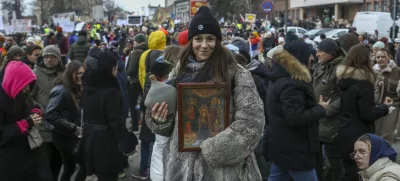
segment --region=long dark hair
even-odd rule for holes
[[[230,84],[230,78],[228,68],[231,65],[237,65],[233,56],[230,52],[221,45],[221,41],[216,37],[216,44],[212,53],[209,59],[205,62],[204,66],[200,70],[198,75],[195,80],[199,82],[204,82],[209,81],[212,77],[216,82],[218,84],[225,83],[229,90],[231,85]],[[195,57],[194,50],[193,52],[192,45],[193,39],[189,41],[188,46],[185,46],[180,57],[180,66],[177,77],[175,82],[176,84],[182,79],[184,75],[185,67],[188,62],[189,56]]]
[[[354,69],[351,73],[353,75],[356,70],[356,69],[360,69],[364,71],[364,76],[368,78],[367,80],[376,80],[376,76],[372,68],[372,66],[370,62],[370,48],[365,45],[361,44],[359,44],[352,47],[351,47],[345,58],[343,62],[344,65],[346,65],[346,68],[344,72],[341,76],[343,77],[345,73],[349,67],[353,67]]]
[[[73,100],[74,98],[76,102],[77,98],[79,101],[81,94],[81,86],[75,84],[74,79],[74,73],[78,72],[81,67],[84,67],[82,63],[78,61],[74,60],[69,63],[68,63],[66,68],[63,74],[55,83],[57,85],[64,85],[64,86],[73,97]]]
[[[31,91],[26,92],[22,91],[19,93],[18,93],[13,102],[12,113],[15,114],[20,114],[21,112],[29,110],[33,108],[34,107],[33,104],[31,97]],[[32,90],[35,83],[35,81],[34,81],[28,85],[31,89],[29,90]]]

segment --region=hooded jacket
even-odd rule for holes
[[[231,80],[234,85],[230,101],[229,118],[231,123],[229,127],[215,136],[205,140],[200,144],[201,152],[178,152],[178,117],[169,116],[166,122],[160,123],[151,118],[151,109],[146,109],[146,122],[150,129],[156,134],[166,136],[170,138],[164,151],[163,165],[165,166],[164,175],[164,179],[168,181],[209,181],[213,180],[246,181],[262,181],[261,176],[255,159],[254,150],[258,144],[262,134],[264,125],[264,118],[262,101],[257,94],[256,88],[252,79],[250,72],[241,67],[232,65],[227,67]],[[192,79],[193,73],[193,67],[188,64],[187,67],[183,67],[188,76],[187,78]],[[173,75],[169,78],[172,79],[177,75]]]
[[[370,164],[369,168],[365,170],[358,172],[363,181],[400,181],[400,165],[395,163],[397,154],[395,150],[382,138],[376,135],[372,134],[366,134],[370,137],[371,141]]]
[[[87,38],[84,36],[79,36],[78,39],[78,41],[72,44],[68,55],[70,60],[77,60],[81,62],[82,63],[84,63],[85,59],[87,56],[91,46],[87,41]]]
[[[149,65],[147,61],[145,60],[149,58],[147,56],[151,51],[152,50],[164,50],[166,45],[166,35],[161,31],[157,31],[152,33],[151,33],[149,38],[148,40],[148,44],[149,50],[146,50],[141,56],[139,61],[139,65],[138,78],[143,91],[144,91],[144,87],[145,81],[149,77],[145,74],[150,71],[152,61]]]
[[[309,170],[315,168],[317,155],[319,152],[320,144],[318,138],[318,120],[326,115],[324,108],[317,103],[311,83],[311,76],[309,71],[304,64],[290,53],[286,50],[278,50],[273,57],[273,67],[268,71],[269,84],[267,98],[267,110],[269,125],[267,131],[267,136],[263,137],[268,145],[268,155],[270,160],[279,167],[283,169],[300,171],[303,170]]]
[[[11,61],[8,65],[5,71],[4,78],[0,80],[1,84],[0,89],[0,163],[0,175],[8,181],[14,181],[29,180],[38,181],[40,180],[37,171],[37,163],[36,154],[37,150],[31,150],[28,142],[27,133],[34,124],[32,120],[28,118],[33,107],[23,107],[19,110],[13,110],[13,107],[18,107],[13,104],[16,104],[15,99],[25,87],[33,83],[36,79],[36,77],[28,66],[21,62],[17,61]],[[17,111],[14,114],[13,111]]]
[[[49,95],[54,86],[54,84],[57,78],[58,78],[63,75],[62,74],[64,70],[64,68],[61,64],[61,60],[59,60],[59,62],[58,66],[52,69],[48,69],[44,64],[43,58],[38,58],[33,71],[36,75],[37,79],[35,86],[32,92],[32,98],[35,103],[35,104],[39,105],[40,108],[44,113],[50,99]],[[51,140],[51,135],[49,131],[50,130],[47,130],[44,122],[43,122],[38,125],[38,128],[44,141],[46,142],[50,142]]]
[[[318,63],[313,74],[313,85],[316,99],[323,95],[326,99],[330,99],[330,104],[327,110],[327,116],[323,118],[319,121],[319,136],[321,141],[326,142],[333,142],[334,138],[337,137],[340,123],[340,93],[337,84],[336,70],[339,64],[343,61],[344,57],[342,54],[325,63],[319,64]]]

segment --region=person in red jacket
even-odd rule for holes
[[[67,37],[64,36],[62,32],[62,27],[57,27],[56,32],[57,30],[57,34],[50,40],[50,44],[57,45],[60,50],[61,54],[61,57],[62,65],[66,66],[65,65],[67,64],[67,60],[68,60],[66,56],[69,51],[69,43]]]

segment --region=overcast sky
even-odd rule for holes
[[[142,6],[148,7],[149,3],[153,6],[157,6],[160,4],[163,8],[165,5],[165,0],[116,0],[117,3],[120,4],[123,9],[130,11],[141,11]]]
[[[165,0],[115,0],[117,4],[119,4],[124,10],[133,11],[137,11],[135,12],[141,11],[142,6],[148,7],[149,3],[153,6],[157,6],[160,4],[163,8],[165,5]],[[25,9],[24,15],[29,15],[31,12],[31,7],[28,7],[26,11]],[[27,4],[33,0],[25,0],[26,5]]]

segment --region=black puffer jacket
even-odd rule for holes
[[[274,64],[268,73],[269,83],[267,98],[267,111],[269,124],[265,138],[266,149],[269,160],[281,168],[287,170],[309,170],[316,167],[316,160],[320,145],[318,137],[318,120],[326,115],[323,107],[317,104],[311,83],[311,77],[310,73],[304,65],[298,60],[285,50],[274,53]]]
[[[69,58],[72,60],[77,60],[81,62],[82,63],[84,63],[85,59],[87,56],[91,46],[87,41],[87,38],[84,36],[79,36],[78,39],[78,41],[72,44],[70,49],[69,52]]]

